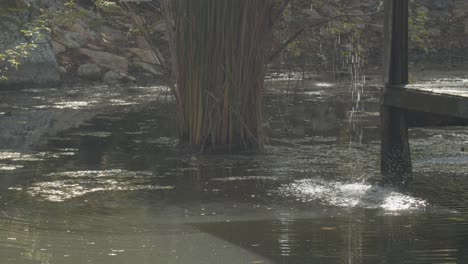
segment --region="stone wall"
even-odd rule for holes
[[[18,69],[12,69],[7,72],[2,72],[9,80],[0,80],[0,86],[9,86],[13,84],[36,84],[53,83],[59,81],[63,83],[73,83],[80,82],[116,84],[140,81],[151,82],[162,77],[162,67],[165,57],[159,50],[167,44],[164,38],[164,25],[161,26],[161,18],[156,16],[154,12],[142,12],[138,10],[136,14],[120,8],[106,12],[95,12],[92,5],[77,5],[70,11],[74,18],[68,21],[66,25],[54,25],[51,37],[46,35],[37,48],[33,49],[26,59],[22,60]],[[20,31],[26,28],[25,22],[32,17],[26,12],[25,16],[21,16],[16,18],[9,14],[0,16],[0,53],[21,43],[28,41]],[[66,8],[61,0],[8,0],[10,6],[20,6],[32,11],[33,18],[39,8],[50,15],[45,18],[52,17],[57,10],[70,10]],[[140,33],[143,26],[148,30],[146,35]]]
[[[75,11],[81,14],[72,24],[55,27],[53,37],[47,36],[28,58],[22,61],[18,69],[7,73],[8,81],[0,81],[0,85],[31,83],[72,82],[101,82],[112,84],[127,82],[153,82],[164,78],[165,71],[163,65],[170,60],[164,22],[153,10],[135,9],[133,13],[123,9],[107,12],[96,12],[92,5],[75,6]],[[419,64],[429,63],[453,66],[466,65],[468,61],[468,19],[468,0],[409,0],[412,6],[427,14],[430,49],[428,53],[413,45],[411,51],[412,61]],[[326,26],[309,31],[301,40],[302,45],[297,45],[301,52],[284,60],[288,63],[314,64],[320,70],[330,66],[336,55],[347,49],[345,38],[334,36],[327,31]],[[381,65],[383,18],[381,14],[371,17],[364,17],[357,27],[364,32],[360,44],[366,52],[365,56],[370,65]],[[299,27],[312,22],[336,15],[330,5],[339,2],[335,0],[331,1],[294,0],[295,8],[289,21]],[[0,53],[22,42],[28,41],[19,31],[24,27],[29,15],[19,16],[0,14]],[[0,0],[0,9],[5,4],[29,7],[41,8],[51,13],[64,7],[62,0]],[[376,9],[376,0],[347,0],[347,9],[354,14],[364,14]],[[284,31],[283,40],[296,30],[292,27]],[[147,34],[142,34],[138,27],[144,27]],[[321,6],[310,4],[320,2]],[[82,0],[77,3],[88,2]]]

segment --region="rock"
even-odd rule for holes
[[[142,62],[136,61],[132,63],[134,64],[133,65],[149,73],[150,73],[155,76],[160,76],[164,74],[157,70],[152,65]]]
[[[87,47],[88,48],[95,51],[101,51],[105,49],[103,48],[92,44],[88,44],[86,45]]]
[[[453,16],[455,19],[462,18],[466,16],[466,12],[465,9],[454,9],[453,12]],[[466,10],[468,10],[467,8]]]
[[[133,54],[136,56],[136,60],[146,63],[158,65],[161,65],[161,62],[160,62],[156,53],[151,50],[147,50],[138,48],[129,48],[128,50]],[[155,51],[159,54],[160,54],[158,50]],[[161,56],[158,57],[161,58]]]
[[[86,41],[80,37],[78,33],[74,32],[59,32],[58,35],[59,35],[57,38],[57,42],[59,42],[68,48],[73,49],[81,47],[81,43],[83,43]]]
[[[438,24],[443,25],[441,24],[446,24],[450,16],[450,13],[445,11],[430,11],[428,14],[428,15],[430,19],[434,24]]]
[[[91,62],[100,66],[100,67],[120,73],[125,74],[128,72],[128,62],[125,58],[108,52],[100,51],[95,51],[87,49],[81,48],[77,50],[80,54],[87,56]]]
[[[101,40],[106,43],[110,43],[118,41],[123,41],[126,39],[125,38],[124,34],[120,31],[107,26],[101,26],[100,29]]]
[[[1,3],[2,8],[27,8],[29,5],[28,1],[24,0],[2,0]]]
[[[65,4],[61,3],[63,1],[51,0],[24,0],[32,4],[38,4],[40,8],[46,8],[54,10],[59,7],[63,7],[64,5]]]
[[[464,0],[456,0],[458,1],[454,1],[454,5],[453,6],[452,11],[454,18],[463,18],[467,16],[468,16],[468,1]]]
[[[454,2],[453,9],[454,11],[457,10],[463,11],[465,14],[465,11],[468,11],[468,2],[464,0],[458,0]]]
[[[87,33],[83,26],[79,23],[76,23],[72,25],[69,30],[73,32],[75,32],[82,36],[83,37],[84,37],[88,34]]]
[[[81,23],[79,22],[76,23],[70,27],[70,31],[78,34],[79,35],[79,39],[80,41],[77,40],[77,42],[81,43],[82,41],[87,42],[90,40],[92,41],[96,39],[96,33],[95,33],[92,31],[85,29]]]
[[[149,49],[149,50],[151,49],[151,45],[145,37],[141,36],[137,36],[136,39],[136,41],[138,48],[143,49]]]
[[[41,84],[59,81],[60,80],[60,76],[54,50],[49,36],[46,35],[36,40],[39,44],[36,48],[29,50],[30,54],[21,59],[18,69],[11,69],[6,72],[1,72],[9,79],[0,81],[0,85],[21,84],[29,83],[30,84]],[[28,43],[30,40],[24,37],[24,36],[20,31],[24,26],[24,22],[27,18],[19,14],[15,16],[0,16],[0,51],[15,47],[21,43]],[[0,62],[0,67],[2,66]]]
[[[153,30],[161,32],[166,32],[167,29],[166,22],[162,21],[164,22],[158,22],[155,26],[154,24]]]
[[[102,80],[104,83],[112,85],[113,84],[118,84],[124,77],[124,76],[116,72],[112,71],[107,71],[103,76]]]
[[[433,28],[431,29],[429,29],[429,34],[434,37],[440,37],[441,35],[441,30]]]
[[[59,54],[64,52],[66,51],[66,47],[62,44],[55,41],[52,41],[52,44],[55,54]]]
[[[464,29],[465,34],[468,34],[468,19],[467,17],[464,21],[465,31]]]
[[[142,27],[146,25],[146,21],[144,17],[139,15],[136,15],[132,16],[132,22],[138,27]]]
[[[84,64],[80,66],[79,67],[77,71],[78,76],[84,78],[92,80],[95,80],[100,79],[101,75],[101,69],[98,65],[94,64]]]
[[[72,64],[72,60],[69,55],[71,55],[72,54],[62,53],[57,56],[56,55],[59,65],[67,67],[71,65]]]
[[[137,79],[134,77],[129,75],[125,75],[124,78],[128,81],[132,82],[136,82]]]
[[[169,41],[169,35],[167,30],[167,26],[165,21],[160,21],[158,22],[152,26],[152,28],[158,37],[156,38],[160,38],[165,41]]]
[[[67,72],[66,68],[62,66],[59,66],[58,69],[59,73],[62,74],[66,74]]]
[[[452,1],[444,0],[429,0],[428,3],[428,7],[433,10],[448,10],[450,7],[450,2]]]

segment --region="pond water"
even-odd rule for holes
[[[191,155],[177,149],[173,102],[162,100],[137,108],[114,107],[65,130],[51,135],[42,134],[45,140],[36,140],[29,149],[5,142],[0,154],[0,263],[60,263],[296,263],[468,263],[468,151],[468,129],[458,128],[414,129],[410,131],[415,174],[411,185],[398,189],[379,185],[379,167],[378,88],[366,85],[359,107],[350,112],[356,104],[350,100],[350,89],[345,85],[309,82],[289,83],[285,81],[270,90],[265,100],[265,128],[269,143],[263,155]]]

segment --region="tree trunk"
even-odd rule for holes
[[[270,51],[272,28],[271,22],[272,8],[272,0],[172,0],[171,9],[174,20],[172,36],[172,46],[176,85],[175,91],[178,107],[178,119],[181,143],[204,150],[253,150],[261,150],[263,146],[261,110],[264,86],[265,62]]]
[[[381,159],[381,172],[385,182],[396,184],[400,184],[411,180],[412,176],[412,166],[408,135],[408,126],[406,118],[406,112],[402,109],[381,105],[381,128],[382,132]],[[385,0],[385,42],[386,46],[384,60],[386,70],[386,86],[384,92],[388,89],[392,89],[392,85],[401,85],[408,84],[408,2],[397,0]]]

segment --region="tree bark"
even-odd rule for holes
[[[381,127],[382,131],[381,160],[381,171],[384,178],[384,181],[397,184],[408,181],[412,178],[412,167],[408,136],[408,128],[405,111],[397,108],[381,105]],[[386,72],[386,86],[384,92],[388,89],[392,89],[390,85],[397,85],[408,84],[408,1],[394,0],[385,0],[385,38],[384,65]]]

